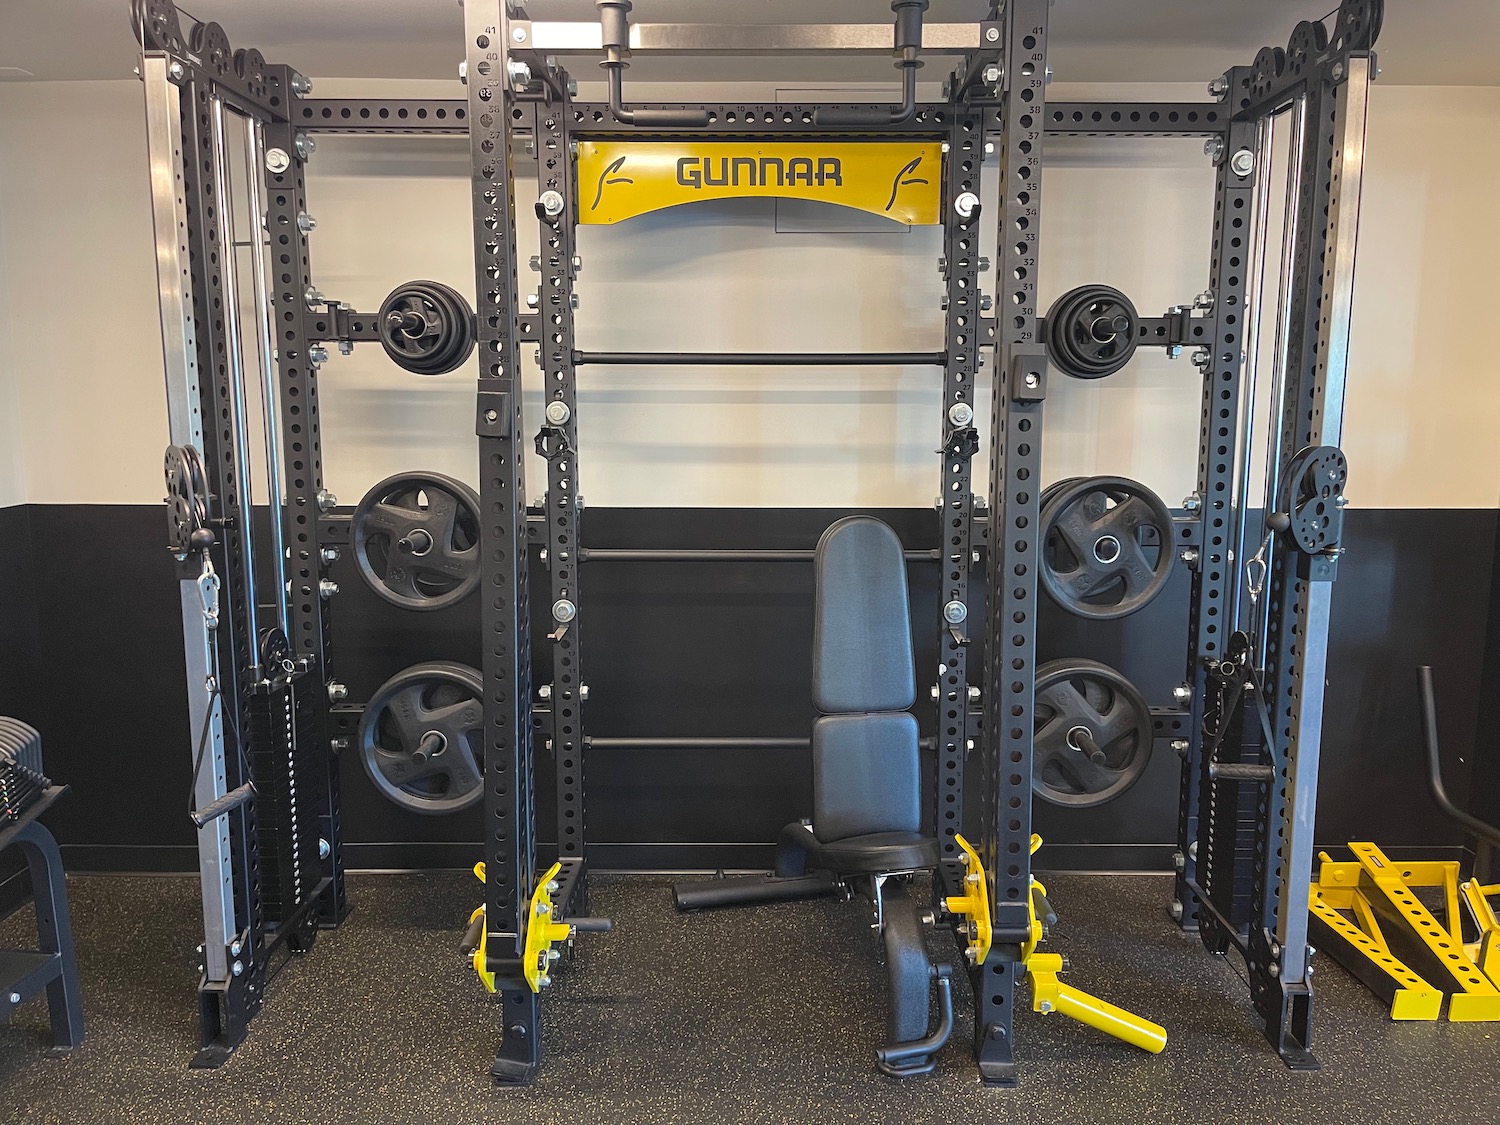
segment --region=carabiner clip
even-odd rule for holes
[[[204,570],[197,580],[197,586],[203,606],[203,615],[206,628],[211,631],[217,630],[219,619],[219,597],[221,585],[219,577],[210,565],[205,554],[205,565]]]

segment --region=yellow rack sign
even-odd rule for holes
[[[817,141],[791,142],[769,140],[694,142],[585,141],[578,144],[578,221],[583,224],[610,224],[656,210],[699,200],[767,196],[810,199],[854,208],[907,224],[928,225],[940,223],[942,154],[940,142]]]

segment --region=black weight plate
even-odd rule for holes
[[[1074,377],[1090,379],[1105,377],[1122,369],[1133,355],[1139,342],[1139,317],[1133,305],[1122,291],[1103,285],[1088,285],[1069,291],[1056,300],[1046,316],[1046,340],[1050,359],[1063,372]]]
[[[479,581],[478,530],[478,497],[467,484],[437,473],[403,473],[378,483],[363,497],[351,520],[351,536],[356,564],[363,579],[378,595],[395,605],[414,610],[434,610],[456,603],[475,589]]]
[[[1050,501],[1060,489],[1072,484],[1082,479],[1081,477],[1068,477],[1052,483],[1045,488],[1039,497],[1038,506],[1039,512],[1044,510]]]
[[[1130,681],[1109,666],[1088,659],[1050,661],[1037,669],[1034,718],[1033,792],[1051,803],[1077,808],[1098,806],[1119,797],[1144,774],[1153,745],[1153,724],[1148,704]],[[1084,733],[1103,760],[1098,762],[1084,747]]]
[[[455,329],[451,334],[451,348],[445,356],[446,364],[440,374],[457,369],[467,360],[477,342],[477,329],[474,312],[464,297],[455,289],[442,283],[430,282],[432,289],[446,297],[453,314]]]
[[[406,370],[423,375],[444,375],[460,366],[471,353],[476,335],[473,311],[461,295],[446,285],[429,281],[413,281],[398,287],[382,303],[377,319],[382,345],[393,361]]]
[[[478,671],[463,664],[435,662],[411,666],[384,683],[365,706],[358,733],[359,752],[369,778],[381,794],[401,807],[426,815],[443,815],[469,808],[483,798],[482,745],[483,724],[482,677]]]
[[[1122,477],[1090,477],[1056,490],[1041,515],[1042,533],[1041,583],[1050,596],[1075,615],[1095,619],[1115,619],[1135,612],[1155,598],[1165,586],[1175,558],[1171,514],[1153,492],[1137,482]]]

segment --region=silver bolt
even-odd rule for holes
[[[541,260],[539,255],[531,255],[528,261],[529,268],[536,272],[540,272],[541,268]]]
[[[570,76],[567,81],[567,90],[569,98],[576,97],[578,88],[576,79]]]
[[[316,140],[308,134],[299,132],[294,139],[294,147],[297,157],[306,162],[316,150]]]
[[[541,193],[538,201],[542,207],[544,214],[549,217],[555,217],[561,214],[565,205],[564,200],[559,192],[550,189]]]
[[[512,59],[507,62],[507,73],[512,88],[519,92],[532,82],[532,73],[528,64],[524,61]]]
[[[1280,973],[1280,967],[1278,963],[1272,962],[1267,967],[1267,971],[1270,976],[1274,978],[1279,977]]]
[[[1227,95],[1229,88],[1228,78],[1222,75],[1208,82],[1207,89],[1208,94],[1218,100],[1222,100]]]
[[[973,192],[966,191],[960,194],[954,201],[954,209],[960,218],[967,220],[971,217],[979,206],[979,197]]]
[[[266,150],[265,157],[265,165],[268,171],[278,174],[286,170],[290,164],[290,156],[285,150],[275,146]]]
[[[552,605],[552,617],[560,623],[568,623],[576,617],[577,607],[569,599],[559,599]]]
[[[940,698],[940,689],[938,685],[933,685],[930,690],[930,694],[933,701],[938,701]]]
[[[354,348],[353,340],[341,340],[338,345],[338,349],[341,355],[348,356],[352,355]]]
[[[230,945],[230,952],[232,956],[238,957],[242,951],[243,946],[241,941],[237,939]]]
[[[325,601],[330,599],[339,592],[339,587],[337,583],[329,579],[320,579],[319,586],[319,590],[320,598]]]
[[[1029,389],[1034,389],[1038,387],[1040,381],[1037,373],[1027,373],[1023,380],[1025,386]]]
[[[585,701],[589,699],[589,687],[586,683],[579,686],[579,695],[580,699]]]
[[[492,409],[485,412],[485,420],[488,422],[493,423],[498,420],[498,412]]]
[[[300,231],[304,233],[309,233],[315,229],[317,225],[316,219],[305,211],[299,211],[297,218],[297,225]]]
[[[1184,908],[1182,902],[1174,899],[1170,907],[1170,914],[1174,921],[1180,922],[1184,916]]]
[[[529,308],[535,310],[539,307],[540,301],[540,297],[538,293],[529,293],[526,298],[526,303]]]
[[[571,309],[576,310],[579,306],[579,295],[575,292],[569,293],[569,305]]]
[[[235,960],[232,966],[233,975],[237,977],[243,974],[244,968],[243,961]]]
[[[301,97],[305,97],[312,92],[313,86],[312,81],[300,73],[293,71],[290,82],[293,93]]]
[[[1196,492],[1192,492],[1182,500],[1182,506],[1184,510],[1190,513],[1197,512],[1201,507],[1201,496]]]
[[[972,407],[967,402],[954,402],[948,410],[949,421],[956,426],[967,426],[973,421],[974,415]]]
[[[1252,174],[1255,168],[1255,154],[1248,148],[1241,148],[1234,153],[1230,161],[1230,168],[1239,178],[1247,178]]]
[[[1344,66],[1342,62],[1335,62],[1331,69],[1331,77],[1336,81],[1340,80],[1344,74]]]
[[[327,303],[324,294],[313,285],[308,285],[304,291],[304,297],[305,301],[310,307]]]
[[[334,703],[339,703],[345,701],[348,697],[349,692],[347,686],[341,682],[337,681],[330,681],[327,686],[327,691],[330,701]]]
[[[319,489],[316,498],[317,505],[320,511],[326,513],[337,507],[338,503],[337,496],[327,489]]]
[[[581,274],[583,262],[581,256],[574,254],[571,259],[571,264],[572,270],[575,275]]]
[[[987,84],[994,86],[999,84],[1003,73],[999,65],[995,64],[991,64],[986,66],[983,72],[983,81]]]
[[[344,737],[336,737],[330,740],[330,747],[335,754],[341,753],[349,748],[349,740]]]
[[[969,702],[977,702],[981,697],[981,690],[979,686],[970,685],[967,689],[967,694]]]
[[[1193,691],[1191,687],[1185,683],[1173,687],[1172,696],[1175,702],[1184,707],[1191,702],[1193,698]]]
[[[180,61],[173,61],[169,66],[168,71],[169,77],[175,81],[181,81],[185,75],[185,69]]]
[[[982,294],[980,298],[980,308],[982,312],[989,312],[993,303],[992,298],[989,294]]]
[[[11,992],[9,995],[9,1002],[14,1005],[19,1004],[22,1000],[22,995],[18,992]]]
[[[545,415],[548,421],[556,426],[564,425],[571,417],[571,410],[567,403],[559,400],[553,400],[546,405]]]
[[[1050,85],[1053,80],[1053,69],[1050,63],[1045,65],[1044,74],[1044,85]]]
[[[1205,155],[1209,157],[1212,163],[1217,164],[1223,156],[1225,145],[1222,137],[1212,136],[1205,141],[1203,150]]]
[[[1186,863],[1186,859],[1183,853],[1178,850],[1174,850],[1173,855],[1173,865],[1175,870],[1180,871],[1185,870]]]
[[[561,951],[554,949],[549,949],[547,952],[547,960],[549,964],[555,963],[561,959]]]
[[[525,43],[527,36],[527,31],[525,26],[519,25],[512,29],[512,37],[515,42],[520,43]]]
[[[1200,556],[1197,548],[1188,547],[1182,550],[1179,556],[1182,562],[1190,566],[1197,563]]]
[[[1044,1014],[1051,1013],[1054,1009],[1054,1004],[1049,1000],[1043,1000],[1038,1009]]]
[[[318,844],[318,853],[320,858],[325,859],[329,858],[331,854],[331,846],[328,840],[319,837]]]
[[[1191,362],[1201,370],[1206,370],[1211,364],[1211,353],[1207,347],[1200,347],[1195,349],[1191,357]]]
[[[966,620],[968,613],[967,607],[962,601],[953,600],[946,603],[943,608],[943,617],[949,624],[959,624]]]
[[[308,358],[310,363],[315,366],[320,366],[327,362],[328,358],[327,348],[320,344],[314,344],[308,350]]]
[[[994,26],[986,28],[984,37],[987,42],[994,43],[999,41],[999,29]]]
[[[1182,739],[1176,739],[1171,741],[1170,748],[1180,756],[1185,755],[1189,748],[1189,744],[1188,740]]]
[[[1190,843],[1187,854],[1191,859],[1196,860],[1198,853],[1198,843],[1196,840]]]
[[[1197,295],[1194,299],[1192,307],[1197,310],[1210,311],[1214,307],[1215,299],[1213,292],[1210,290],[1205,290]]]
[[[540,684],[537,689],[539,698],[543,700],[550,700],[552,697],[552,686],[549,684]]]
[[[980,256],[978,260],[978,269],[980,273],[988,272],[991,267],[990,259],[986,256]]]

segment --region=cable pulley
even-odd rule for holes
[[[164,464],[168,526],[168,548],[175,555],[206,551],[216,543],[216,535],[209,525],[209,493],[204,462],[197,448],[191,445],[172,445],[166,450]]]
[[[470,486],[437,473],[402,473],[378,483],[363,498],[351,518],[351,537],[356,565],[363,580],[383,599],[403,608],[422,611],[434,610],[455,604],[475,589],[479,581],[479,499]]]
[[[1056,300],[1047,313],[1045,339],[1050,361],[1066,374],[1079,378],[1094,379],[1111,375],[1124,367],[1133,354],[1139,341],[1140,321],[1135,307],[1122,291],[1104,285],[1086,285],[1066,292]]]
[[[443,815],[467,809],[482,799],[482,677],[476,669],[450,661],[414,664],[383,684],[365,706],[358,733],[358,745],[365,770],[379,792],[398,806],[423,815]]]
[[[1153,721],[1148,704],[1130,681],[1111,667],[1091,660],[1075,659],[1048,662],[1037,669],[1034,720],[1033,792],[1051,803],[1078,808],[1097,806],[1116,799],[1137,782],[1147,767],[1153,743]]]
[[[476,342],[475,314],[465,299],[451,287],[432,281],[411,281],[397,288],[382,303],[377,318],[380,341],[389,357],[403,369],[420,375],[441,375],[455,370],[467,360]]]

